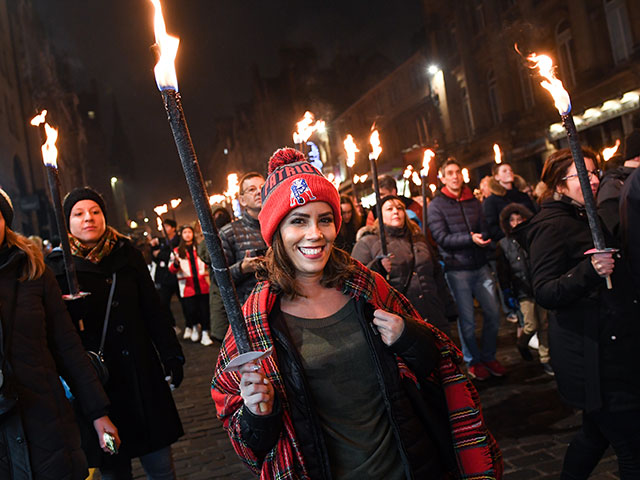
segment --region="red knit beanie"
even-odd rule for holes
[[[262,206],[259,216],[260,227],[263,238],[269,247],[272,243],[272,238],[284,217],[292,210],[309,202],[325,202],[330,205],[333,211],[336,231],[340,230],[341,222],[340,198],[336,187],[322,175],[322,173],[309,163],[301,152],[292,148],[282,148],[274,152],[269,161],[268,176],[261,191],[262,199]]]

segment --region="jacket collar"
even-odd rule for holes
[[[258,219],[253,217],[249,215],[245,212],[243,216],[241,217],[241,221],[247,226],[253,229],[255,229],[259,230],[260,228],[260,223]]]
[[[469,187],[465,185],[462,189],[459,197],[448,189],[446,186],[441,189],[441,192],[446,196],[457,201],[465,201],[470,200],[474,198],[473,194]]]

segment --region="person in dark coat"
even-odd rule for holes
[[[356,242],[356,235],[362,224],[362,219],[360,216],[359,212],[355,207],[352,198],[346,195],[341,195],[340,200],[341,212],[343,217],[343,221],[335,243],[337,247],[349,253],[351,253]]]
[[[491,239],[496,242],[503,238],[504,234],[500,226],[499,216],[502,210],[510,203],[517,203],[523,205],[531,211],[536,212],[537,208],[529,196],[525,193],[518,190],[514,184],[515,177],[512,167],[507,162],[493,165],[492,171],[494,182],[489,182],[489,187],[492,192],[482,203],[483,212],[487,225],[488,232]]]
[[[100,343],[107,305],[113,287],[104,352],[104,358],[109,370],[109,378],[104,388],[112,404],[111,410],[113,421],[119,425],[122,444],[119,454],[113,457],[101,456],[90,443],[82,443],[91,466],[100,467],[103,479],[131,479],[131,459],[139,457],[149,477],[166,479],[175,478],[170,446],[184,433],[166,376],[171,376],[173,385],[177,387],[182,382],[184,357],[170,320],[168,311],[162,306],[142,256],[129,241],[106,223],[104,199],[95,191],[86,187],[73,189],[65,198],[63,204],[65,215],[69,225],[71,248],[81,290],[90,293],[81,304],[72,308],[71,313],[86,349],[97,351]],[[54,251],[47,259],[54,271],[63,291],[68,291],[61,252]]]
[[[630,175],[625,184],[621,193],[620,206],[620,214],[622,245],[629,262],[637,291],[640,292],[640,168],[637,168],[634,173]]]
[[[9,197],[0,188],[0,478],[18,480],[60,479],[83,480],[88,474],[86,459],[81,447],[81,440],[74,414],[59,376],[63,376],[79,403],[84,416],[92,425],[92,438],[100,448],[106,449],[103,433],[110,432],[120,444],[117,428],[108,419],[109,401],[88,358],[64,304],[61,292],[51,270],[45,266],[41,250],[24,237],[12,231],[13,208]]]
[[[175,220],[169,219],[165,219],[162,221],[165,237],[152,239],[150,245],[151,245],[152,259],[156,266],[154,278],[154,282],[159,296],[162,303],[169,311],[171,316],[172,324],[178,334],[180,330],[170,309],[171,300],[174,295],[180,299],[176,275],[169,272],[168,267],[170,263],[170,257],[172,252],[179,244],[180,238],[177,234],[177,225]]]
[[[637,352],[640,341],[640,305],[638,296],[633,287],[627,262],[619,254],[605,253],[584,254],[594,246],[584,207],[584,200],[570,151],[564,148],[552,154],[545,163],[541,177],[548,189],[541,210],[525,228],[530,252],[533,283],[536,301],[549,311],[549,337],[551,360],[560,394],[572,406],[583,410],[583,425],[567,449],[561,478],[580,479],[588,477],[610,444],[619,460],[620,477],[624,479],[640,478],[640,377],[637,373]],[[585,149],[584,154],[592,191],[596,193],[599,184],[594,153]],[[616,240],[604,230],[607,247],[616,247]],[[608,290],[604,279],[611,276],[613,288]]]
[[[457,321],[457,309],[446,282],[440,265],[418,226],[412,221],[408,219],[403,202],[395,196],[387,196],[381,199],[383,219],[390,258],[383,258],[378,223],[368,227],[353,249],[352,257],[366,265],[370,269],[379,273],[388,278],[389,283],[401,293],[406,296],[423,318],[450,336],[449,322]]]

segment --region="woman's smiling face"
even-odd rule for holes
[[[285,251],[292,263],[296,271],[296,276],[312,276],[321,275],[328,260],[337,234],[333,211],[329,204],[322,202],[311,202],[292,210],[283,220],[279,228]]]

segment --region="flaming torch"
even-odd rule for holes
[[[388,254],[384,224],[382,219],[381,202],[379,187],[377,168],[376,162],[382,150],[380,143],[379,133],[377,129],[373,129],[370,138],[370,143],[373,151],[369,153],[369,157],[372,179],[376,201],[376,212],[379,224],[379,234],[381,242],[382,253],[386,257]]]
[[[501,164],[502,162],[502,153],[499,145],[497,143],[493,145],[494,155],[494,159],[496,164]]]
[[[69,288],[69,295],[63,295],[63,299],[68,300],[74,300],[89,295],[88,293],[80,291],[77,275],[70,248],[67,226],[65,221],[62,207],[60,183],[57,161],[57,152],[56,143],[58,136],[58,130],[50,126],[46,121],[47,110],[43,110],[40,114],[35,116],[30,123],[37,127],[44,123],[44,128],[46,135],[46,140],[41,148],[43,160],[46,169],[50,194],[51,194],[56,223],[60,238],[60,244],[62,249],[65,271]],[[84,330],[83,325],[79,325],[80,330]]]
[[[299,145],[299,149],[304,153],[307,151],[305,146],[307,141],[316,130],[321,130],[325,127],[325,123],[323,120],[319,120],[314,123],[315,117],[310,111],[306,111],[300,121],[296,123],[297,130],[293,134],[293,142]]]
[[[157,216],[156,220],[157,222],[158,230],[163,232],[167,244],[169,244],[169,239],[162,219],[162,215],[168,213],[168,204],[162,204],[164,205],[157,206],[153,209]],[[175,222],[175,216],[174,219]]]
[[[179,38],[168,36],[159,0],[150,0],[155,8],[154,25],[156,44],[160,53],[160,57],[154,69],[157,86],[161,92],[168,119],[174,138],[190,192],[203,232],[207,248],[211,257],[212,267],[222,298],[239,355],[230,362],[227,368],[234,369],[250,361],[256,361],[267,356],[270,352],[252,352],[249,337],[240,305],[222,247],[209,204],[209,199],[183,111],[177,83],[177,78],[174,63],[179,42]]]
[[[427,223],[428,219],[427,204],[427,192],[428,184],[427,179],[430,166],[431,159],[435,158],[435,153],[430,149],[428,149],[424,152],[422,168],[423,167],[420,171],[420,175],[422,180],[421,187],[421,193],[423,205],[422,214],[422,226],[423,234],[427,237]]]
[[[585,254],[608,253],[617,251],[606,247],[604,238],[597,214],[595,200],[590,185],[589,175],[586,168],[582,151],[573,117],[571,113],[571,102],[569,94],[564,88],[561,80],[556,77],[553,62],[550,57],[533,53],[526,58],[532,64],[532,68],[537,68],[544,79],[540,84],[551,94],[566,131],[569,145],[576,169],[585,204],[585,210],[588,220],[595,249],[588,250]],[[608,290],[612,288],[611,280],[607,276],[606,281]]]
[[[614,146],[606,148],[603,149],[602,154],[604,162],[608,161],[616,154],[621,142],[620,143],[620,139],[617,139]]]
[[[351,134],[348,134],[343,143],[347,156],[346,162],[348,177],[352,177],[352,169],[355,163],[356,154],[359,150]],[[351,184],[352,188],[352,194],[357,200],[357,194],[354,180]]]

